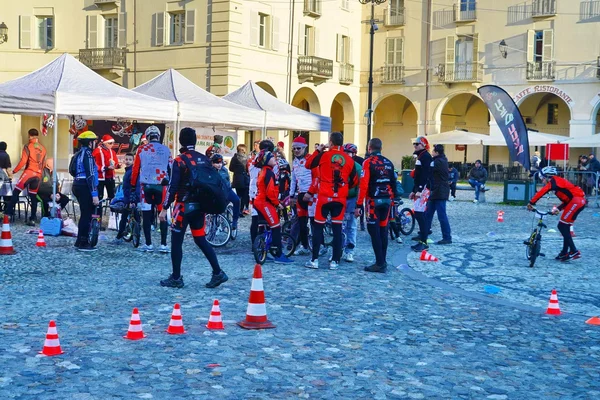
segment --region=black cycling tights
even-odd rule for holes
[[[181,266],[183,254],[182,247],[185,235],[185,230],[180,232],[172,231],[171,236],[171,255],[173,274],[173,279],[179,279],[181,275]],[[213,248],[208,242],[204,236],[195,236],[193,238],[195,243],[202,252],[212,267],[213,275],[220,274],[221,269],[218,263],[217,257]]]
[[[149,247],[152,243],[151,234],[151,227],[154,223],[155,215],[155,207],[153,206],[151,210],[142,212],[143,224],[143,229],[146,243]],[[167,245],[167,239],[168,225],[166,221],[160,221],[159,224],[161,239],[161,245]]]
[[[342,224],[333,223],[332,226],[333,239],[332,243],[333,251],[332,257],[332,261],[340,262],[343,249],[342,248],[343,243],[342,242],[343,239],[342,234]],[[316,222],[312,224],[313,235],[312,242],[313,249],[312,250],[312,261],[317,260],[319,256],[319,251],[324,242],[324,225]]]
[[[558,228],[561,233],[563,237],[563,248],[561,253],[565,254],[568,252],[576,252],[577,250],[570,232],[570,225],[560,222],[558,224]]]
[[[381,227],[376,223],[367,224],[367,229],[371,237],[372,242],[372,246],[375,254],[376,260],[376,265],[381,267],[385,266],[386,262],[387,251],[388,243],[388,226]]]
[[[258,234],[259,215],[253,215],[251,219],[250,233],[251,237],[251,246],[253,246],[254,242],[255,239]]]

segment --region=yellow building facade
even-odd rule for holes
[[[477,92],[478,87],[485,84],[495,84],[505,89],[516,101],[528,127],[546,133],[575,137],[592,135],[600,132],[600,75],[599,71],[600,41],[600,0],[507,0],[503,1],[483,0],[387,0],[384,4],[376,6],[377,30],[375,35],[374,58],[374,115],[373,136],[382,138],[388,153],[397,164],[403,156],[413,152],[409,139],[421,134],[433,134],[459,129],[485,134],[500,135],[498,128]],[[478,158],[497,163],[508,163],[508,151],[503,147],[468,146],[466,152],[449,145],[447,151],[450,160],[472,162]],[[369,44],[367,40],[362,40],[362,103],[366,109]],[[571,163],[577,163],[576,155],[590,152],[589,148],[571,150]],[[370,18],[370,6],[363,8],[363,18]],[[366,38],[369,30],[363,27],[363,34]]]
[[[67,51],[101,75],[117,84],[130,88],[143,84],[169,68],[174,68],[198,85],[219,96],[223,96],[251,80],[281,100],[308,111],[332,117],[333,130],[343,131],[348,141],[357,141],[360,130],[360,90],[361,4],[356,1],[296,0],[292,1],[200,0],[173,1],[163,0],[56,0],[44,1],[45,7],[38,7],[39,1],[24,0],[3,5],[0,18],[9,28],[8,41],[0,45],[0,82],[16,78],[37,69]],[[9,142],[9,152],[16,160],[29,127],[40,127],[39,117],[4,116],[0,116],[0,139]],[[67,121],[60,121],[59,162],[68,159],[69,141]],[[269,135],[285,142],[287,152],[294,134],[287,132],[269,132]],[[305,133],[311,143],[324,142],[327,137],[326,133]],[[248,142],[260,136],[260,132],[248,132],[239,139]]]

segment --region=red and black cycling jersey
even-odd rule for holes
[[[365,160],[362,167],[362,175],[360,181],[360,187],[357,202],[357,204],[363,204],[365,197],[370,199],[377,198],[387,198],[392,199],[395,197],[397,181],[393,163],[390,160],[378,153],[374,153]]]
[[[171,171],[171,175],[166,195],[164,199],[163,206],[166,210],[174,201],[181,202],[186,200],[185,198],[189,191],[189,187],[191,179],[191,174],[182,157],[186,157],[191,160],[193,165],[200,163],[210,164],[210,160],[204,155],[194,150],[194,146],[188,146],[188,148],[174,159]]]
[[[273,171],[272,167],[267,165],[262,167],[257,179],[257,193],[254,201],[259,203],[262,202],[267,202],[271,204],[276,207],[279,205],[279,189],[276,177]]]
[[[342,151],[341,146],[335,146],[327,151],[321,152],[317,150],[312,154],[307,157],[306,167],[310,169],[318,169],[319,181],[319,195],[330,198],[347,199],[349,188],[354,187],[358,184],[358,178],[356,170],[355,163],[352,158]]]
[[[556,195],[562,202],[558,209],[561,210],[565,208],[574,198],[585,198],[585,194],[581,188],[571,183],[565,179],[557,176],[549,177],[548,183],[537,192],[535,196],[531,199],[530,203],[535,204],[546,194],[550,191],[554,191]]]

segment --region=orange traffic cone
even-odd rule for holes
[[[503,219],[504,212],[502,211],[498,211],[497,223],[498,222],[504,222],[504,217]]]
[[[220,330],[224,329],[224,327],[220,310],[219,301],[215,299],[212,307],[208,323],[206,326],[209,329],[215,329]]]
[[[558,298],[557,296],[557,292],[554,288],[551,293],[551,298],[550,296],[549,304],[547,309],[546,314],[553,315],[560,315],[561,313],[559,306]]]
[[[268,320],[266,311],[265,298],[262,277],[262,272],[260,264],[256,264],[255,266],[251,288],[247,310],[246,319],[237,323],[241,327],[247,329],[262,329],[275,328],[275,326]]]
[[[44,237],[43,231],[40,228],[39,232],[38,237],[36,244],[36,247],[41,247],[45,248],[46,247],[46,243]]]
[[[574,230],[574,228],[572,224],[570,227],[570,233],[571,237],[576,237]]]
[[[134,308],[132,314],[128,331],[124,338],[131,340],[139,340],[144,338],[145,336],[142,329],[142,325],[141,320],[139,314],[138,308]]]
[[[178,334],[184,334],[185,332],[184,327],[182,321],[182,317],[179,303],[175,303],[174,307],[169,325],[166,331],[167,333],[175,335]]]
[[[6,215],[4,215],[1,234],[0,235],[0,255],[10,255],[15,254],[15,250],[14,250],[12,242],[12,238],[10,228],[9,217]]]
[[[53,356],[63,354],[63,352],[60,345],[55,322],[54,320],[50,320],[48,328],[46,338],[44,343],[43,350],[39,353],[47,356]]]
[[[436,257],[432,255],[425,250],[423,250],[421,254],[420,259],[422,261],[433,261],[435,262],[440,260]]]
[[[600,318],[596,316],[591,318],[586,321],[586,324],[595,325],[600,325]]]

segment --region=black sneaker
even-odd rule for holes
[[[224,271],[220,270],[222,271],[218,274],[213,274],[211,278],[211,281],[205,285],[208,288],[215,288],[217,287],[228,280],[228,276],[226,275]]]
[[[452,244],[452,240],[448,240],[445,239],[441,240],[435,243],[438,245],[443,245]]]
[[[420,252],[424,250],[428,250],[429,248],[429,247],[426,243],[420,242],[415,245],[411,246],[411,249],[416,252]]]
[[[364,271],[368,272],[385,273],[386,271],[386,265],[380,266],[376,264],[373,264],[373,265],[366,267],[364,267]]]
[[[567,256],[567,260],[573,260],[581,258],[581,253],[580,251],[577,251],[573,252],[569,252]]]
[[[160,281],[160,285],[164,287],[181,288],[185,287],[184,286],[183,278],[181,275],[179,279],[174,279],[172,273],[167,279],[163,280]]]
[[[558,254],[555,258],[555,260],[562,261],[568,256],[568,253],[562,253],[562,252]],[[529,244],[529,242],[525,242],[528,244]]]
[[[92,247],[89,243],[82,243],[78,248],[79,251],[88,252],[96,251],[97,249],[96,247]]]

